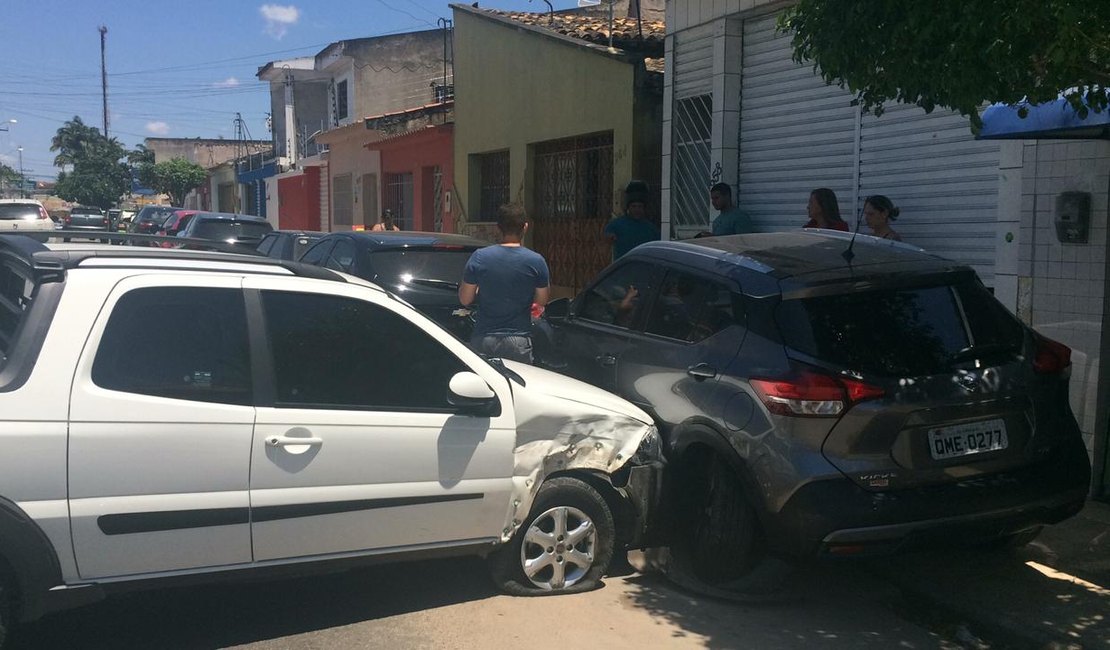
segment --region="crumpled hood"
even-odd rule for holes
[[[652,418],[640,408],[620,397],[581,381],[548,370],[517,362],[505,360],[504,364],[523,378],[527,386],[522,387],[518,384],[513,384],[514,394],[528,393],[530,403],[533,397],[571,402],[629,417],[646,424],[652,424]],[[521,405],[517,399],[518,422],[525,422],[533,414],[520,413]]]
[[[555,473],[585,471],[613,475],[635,456],[644,437],[656,430],[649,415],[629,402],[600,389],[550,371],[523,364],[506,361],[505,366],[520,375],[526,386],[512,382],[513,400],[517,423],[517,436],[514,450],[513,499],[508,525],[503,532],[503,541],[507,541],[526,518],[537,491],[547,477]]]

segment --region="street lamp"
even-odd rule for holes
[[[21,145],[17,147],[19,162],[20,184],[20,198],[25,198],[25,181],[23,168],[22,157],[23,148]]]
[[[16,124],[19,122],[15,119],[7,119],[0,127],[0,131],[5,131],[5,132],[10,130],[10,124]]]

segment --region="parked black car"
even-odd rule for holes
[[[269,257],[293,261],[299,260],[312,244],[322,237],[326,233],[310,231],[288,230],[274,230],[264,236],[258,246],[258,252]]]
[[[541,363],[618,394],[652,413],[660,428],[671,467],[668,494],[674,556],[705,582],[724,583],[740,580],[766,555],[862,554],[937,543],[997,544],[1027,542],[1045,525],[1063,520],[1081,509],[1089,488],[1089,459],[1067,397],[1071,350],[1028,329],[996,300],[971,269],[902,244],[860,235],[848,257],[849,235],[801,232],[745,235],[642,245],[609,267],[571,302],[555,300],[546,310],[557,340]]]
[[[463,340],[468,340],[473,327],[470,310],[462,308],[458,301],[458,288],[467,260],[474,251],[490,243],[459,234],[403,232],[342,232],[329,234],[318,241],[300,258],[302,262],[349,273],[375,283],[395,293]]]
[[[273,230],[272,225],[262,217],[242,214],[200,211],[196,213],[184,228],[177,233],[177,237],[218,241],[230,244],[245,251],[254,252],[264,236]]]
[[[182,209],[181,207],[148,205],[141,208],[139,212],[132,218],[128,231],[133,233],[148,234],[153,234],[159,231],[167,220],[174,215],[175,212]]]

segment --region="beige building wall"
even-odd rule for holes
[[[380,152],[366,150],[365,145],[372,137],[360,122],[349,126],[334,130],[326,134],[326,141],[330,147],[328,155],[327,191],[330,198],[330,231],[351,230],[359,226],[369,227],[374,223],[366,223],[362,204],[364,195],[363,178],[370,173],[380,180],[381,176]],[[336,194],[337,177],[342,184],[349,177],[351,192]],[[351,224],[337,223],[342,217],[348,205]],[[377,204],[381,206],[380,181],[378,186],[369,190],[377,196]]]
[[[471,13],[458,7],[455,11],[455,186],[457,200],[463,211],[459,222],[476,221],[479,204],[479,180],[473,166],[476,154],[508,150],[510,157],[510,200],[522,201],[528,211],[532,210],[530,145],[551,140],[608,131],[613,132],[613,213],[619,212],[623,187],[634,176],[634,65],[573,43],[563,41]]]

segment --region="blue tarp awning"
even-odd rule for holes
[[[1067,100],[1060,98],[1055,101],[1036,105],[1021,104],[1017,105],[996,104],[989,107],[982,114],[983,127],[977,138],[984,139],[1110,139],[1110,109],[1099,112],[1089,111],[1085,119],[1081,118]],[[1028,115],[1023,119],[1017,114],[1020,107],[1028,108]]]

